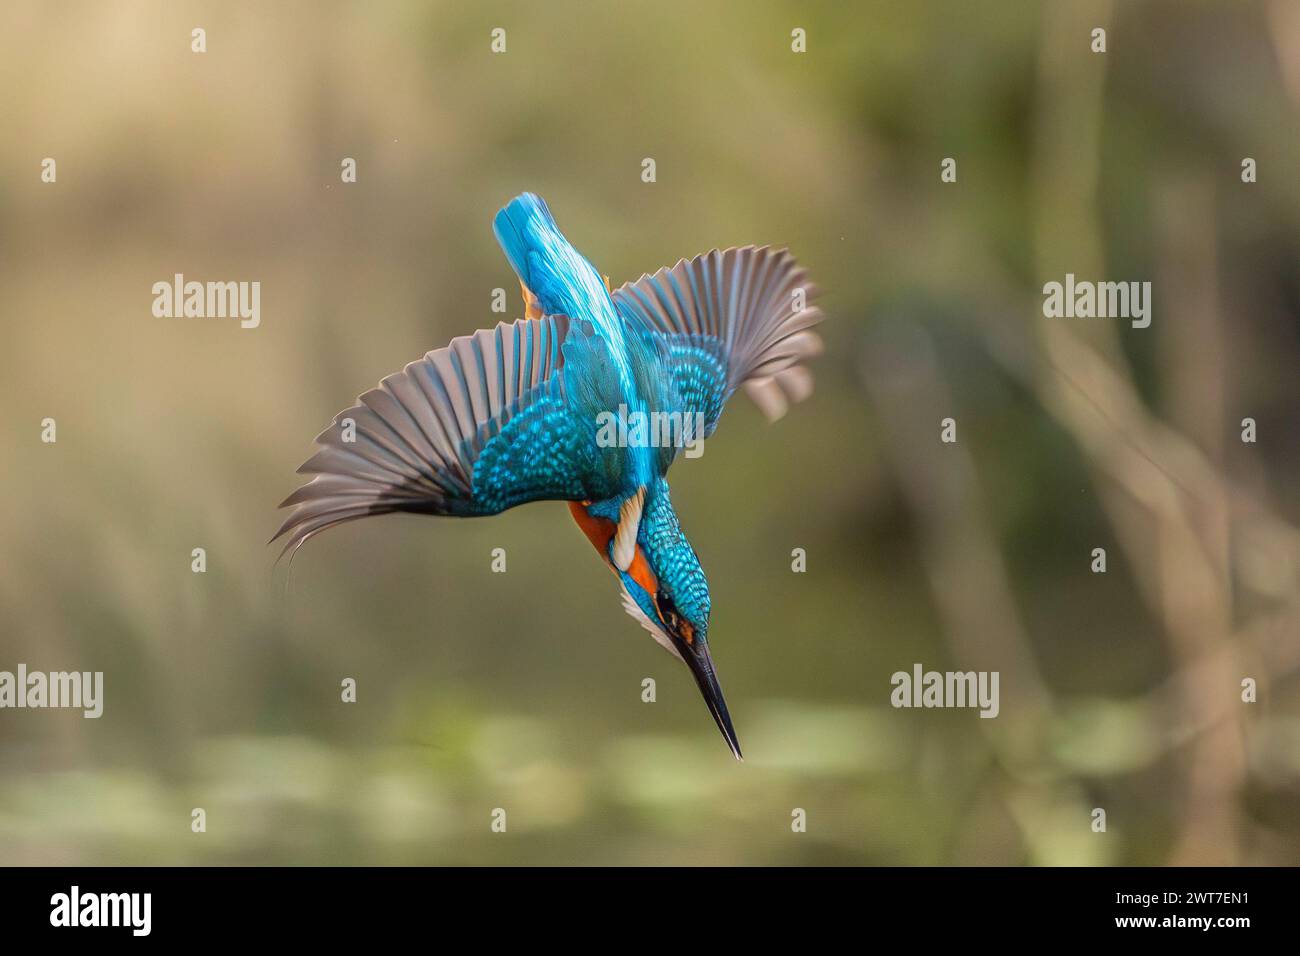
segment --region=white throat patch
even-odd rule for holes
[[[683,660],[681,654],[671,640],[664,632],[662,627],[648,617],[624,587],[621,594],[625,611],[653,636],[656,641],[678,659]]]
[[[643,509],[645,489],[643,485],[635,494],[624,501],[620,508],[618,524],[613,544],[611,557],[616,569],[626,572],[631,565],[635,556],[638,531]]]

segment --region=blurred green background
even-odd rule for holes
[[[1300,127],[1300,4],[1277,2],[881,2],[856,3],[6,3],[0,11],[0,441],[0,668],[104,670],[106,712],[0,711],[0,863],[1020,864],[1295,863],[1300,857],[1300,424]],[[747,759],[731,760],[687,673],[622,613],[616,587],[560,504],[542,503],[476,522],[395,516],[345,525],[303,548],[288,586],[267,542],[313,436],[363,389],[453,336],[492,324],[491,290],[518,288],[490,233],[494,210],[525,188],[545,196],[570,239],[617,283],[718,245],[787,244],[823,287],[827,342],[814,397],[773,427],[738,398],[704,457],[673,469],[674,500],[713,584],[712,647]],[[1043,319],[1041,286],[1069,272],[1085,279],[1152,281],[1155,319],[1146,331],[1122,321]],[[890,674],[913,666],[1001,671],[1001,714],[890,708]],[[152,283],[186,278],[262,282],[262,323],[152,317]],[[959,442],[939,443],[939,419],[952,416]],[[358,183],[340,183],[342,158],[358,160]],[[958,182],[940,183],[942,158],[958,159]],[[507,29],[507,54],[489,52],[492,28]],[[190,833],[190,808],[206,809],[207,833]],[[340,702],[342,678],[358,680],[358,703]],[[40,182],[42,158],[57,159],[57,184]],[[1242,158],[1258,161],[1259,182],[1241,183]],[[508,810],[508,833],[489,832],[495,807]],[[641,703],[642,678],[658,680],[658,702]],[[39,441],[44,417],[57,419],[57,444]],[[191,573],[192,548],[207,549],[208,572]],[[807,573],[791,573],[791,549],[807,549]],[[1095,547],[1107,549],[1108,573],[1089,572]],[[508,573],[489,573],[496,547],[507,549]],[[190,52],[192,28],[207,30],[207,53]],[[1107,53],[1089,50],[1093,28],[1107,29]],[[807,833],[791,833],[791,809],[807,811]],[[641,182],[642,158],[657,160],[657,183]],[[1239,440],[1246,416],[1258,422],[1258,443]],[[1240,702],[1245,677],[1258,681],[1258,702]],[[790,51],[793,28],[807,30],[807,53]],[[1091,832],[1094,807],[1107,810],[1107,833]]]

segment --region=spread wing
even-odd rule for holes
[[[606,498],[618,482],[618,459],[597,446],[591,419],[576,412],[567,397],[574,378],[567,365],[582,366],[589,350],[604,348],[603,341],[564,316],[549,315],[506,323],[459,338],[388,377],[344,411],[315,440],[322,447],[297,470],[314,476],[281,504],[293,509],[273,539],[288,535],[282,554],[295,550],[314,534],[355,518],[400,511],[439,515],[474,516],[494,514],[519,504],[540,499],[577,500]]]
[[[611,294],[624,323],[657,341],[663,364],[667,367],[680,411],[703,414],[706,437],[712,434],[727,398],[741,385],[770,420],[781,418],[791,403],[803,400],[812,392],[812,376],[803,362],[821,352],[822,341],[812,327],[822,320],[822,312],[811,304],[818,292],[788,251],[752,246],[712,251],[625,284]]]

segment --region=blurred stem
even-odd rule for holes
[[[1049,695],[1039,673],[1008,584],[1007,572],[967,445],[961,440],[946,445],[939,440],[940,422],[956,408],[925,333],[913,328],[906,339],[889,343],[881,341],[866,350],[862,378],[882,416],[886,446],[905,497],[918,524],[929,582],[959,667],[1001,671],[1003,727],[1029,732],[1031,739],[1010,741],[996,734],[1012,766],[1030,760],[1050,707]],[[980,721],[982,728],[991,735],[992,721]]]
[[[1041,401],[1078,441],[1097,476],[1103,506],[1137,576],[1140,592],[1159,619],[1180,676],[1177,722],[1194,725],[1209,703],[1234,693],[1237,666],[1230,636],[1232,615],[1227,545],[1229,493],[1210,468],[1178,476],[1156,458],[1177,464],[1202,458],[1193,444],[1152,419],[1142,403],[1122,353],[1113,321],[1073,326],[1034,313],[1040,351],[1032,378]],[[1106,55],[1092,53],[1085,40],[1092,28],[1108,26],[1113,5],[1080,1],[1052,5],[1044,35],[1035,160],[1038,219],[1036,249],[1040,277],[1073,272],[1084,278],[1100,279],[1106,262],[1096,211]],[[1239,858],[1236,800],[1246,772],[1237,709],[1228,708],[1192,742],[1184,808],[1184,829],[1173,859],[1180,863],[1233,863]],[[1166,231],[1161,289],[1180,288],[1197,303],[1199,333],[1212,332],[1217,323],[1213,240],[1175,245]],[[1221,416],[1221,389],[1201,397],[1214,408],[1206,429]],[[1194,192],[1188,198],[1203,217],[1211,204]],[[1204,218],[1195,227],[1206,231]]]

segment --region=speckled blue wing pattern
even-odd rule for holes
[[[704,414],[706,436],[713,432],[726,400],[741,385],[770,420],[781,417],[790,405],[810,395],[813,379],[803,362],[821,351],[821,340],[812,327],[822,320],[822,312],[811,304],[818,291],[787,251],[753,246],[711,251],[621,286],[612,293],[613,302],[630,329],[659,339],[660,358],[668,373],[673,410]]]
[[[319,531],[355,518],[398,511],[457,516],[490,515],[528,501],[543,499],[574,500],[606,496],[611,474],[593,440],[590,416],[580,417],[567,398],[566,354],[589,339],[563,315],[509,322],[459,338],[388,377],[344,411],[315,440],[323,447],[297,470],[316,475],[281,504],[294,509],[274,537],[288,536],[282,553],[294,550]],[[346,440],[354,427],[355,441]]]

